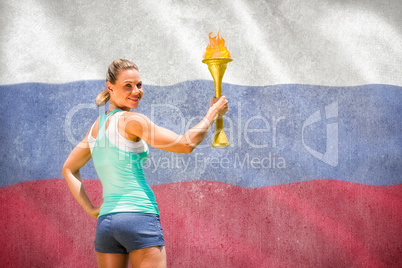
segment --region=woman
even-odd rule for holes
[[[104,105],[110,98],[110,106],[107,112],[99,117],[94,123],[84,139],[75,147],[64,164],[62,172],[74,197],[89,215],[98,219],[96,234],[95,245],[99,267],[127,267],[129,259],[133,267],[166,267],[166,255],[162,230],[159,219],[159,212],[153,191],[145,181],[142,165],[148,154],[148,145],[167,151],[179,153],[190,153],[206,136],[216,118],[226,113],[228,109],[228,103],[225,97],[211,99],[211,106],[202,121],[182,135],[178,134],[156,125],[144,115],[129,111],[137,108],[143,94],[142,81],[136,65],[127,60],[120,59],[114,61],[108,68],[106,83],[107,88],[98,95],[96,101],[99,106]],[[103,187],[103,202],[101,207],[94,206],[85,191],[79,170],[92,158]]]

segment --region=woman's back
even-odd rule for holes
[[[99,216],[119,212],[135,212],[159,214],[159,212],[153,191],[146,182],[142,165],[147,158],[148,154],[148,146],[141,140],[138,142],[127,141],[118,131],[118,121],[122,113],[114,114],[120,110],[116,109],[108,114],[104,114],[100,117],[98,131],[95,142],[92,133],[93,127],[88,136],[88,141],[91,148],[92,156],[95,168],[103,186],[103,202]],[[108,124],[106,132],[106,122],[109,117],[112,117]]]

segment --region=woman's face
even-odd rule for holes
[[[123,110],[128,111],[131,109],[136,109],[141,98],[143,94],[142,81],[138,71],[134,69],[127,69],[119,72],[116,81],[114,85],[108,81],[106,82],[111,98],[111,103]]]

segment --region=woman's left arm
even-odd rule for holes
[[[217,117],[223,115],[228,111],[227,99],[223,96],[218,99],[213,97],[211,100],[211,106],[203,119],[194,127],[186,131],[183,135],[179,135],[174,132],[162,127],[156,125],[148,118],[144,115],[136,113],[128,113],[125,117],[125,128],[126,134],[130,134],[140,138],[150,145],[156,148],[171,152],[182,153],[190,153],[203,141]]]
[[[71,192],[75,198],[78,202],[91,217],[97,218],[99,214],[100,207],[95,207],[92,203],[87,194],[84,187],[80,173],[80,169],[88,162],[91,157],[91,154],[87,140],[88,134],[73,150],[70,154],[63,166],[62,173],[66,180]]]

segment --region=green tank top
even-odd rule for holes
[[[148,150],[138,153],[129,152],[116,147],[109,139],[106,134],[106,123],[109,117],[121,109],[117,109],[107,114],[102,114],[99,121],[99,130],[92,153],[93,162],[97,173],[103,188],[103,203],[101,207],[99,216],[120,212],[139,212],[143,213],[160,214],[157,205],[154,193],[146,181],[144,176],[143,165],[148,155]],[[110,125],[109,127],[115,127]]]

